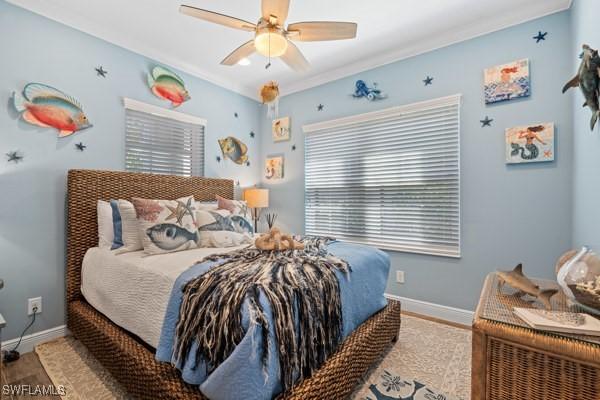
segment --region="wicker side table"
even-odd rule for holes
[[[495,274],[490,274],[486,279],[473,322],[472,361],[472,400],[600,400],[600,338],[568,336],[538,331],[526,327],[512,312],[512,306],[535,306],[534,302],[527,302],[497,289]],[[554,295],[553,304],[558,309],[565,307],[564,295]],[[536,281],[543,288],[556,286],[552,281]]]

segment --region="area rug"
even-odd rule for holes
[[[409,381],[404,379],[398,375],[386,371],[380,377],[380,383],[369,383],[368,388],[371,394],[362,400],[458,400],[454,397],[449,396],[429,387],[426,385],[413,379]]]
[[[352,397],[355,400],[470,400],[470,375],[471,331],[414,317],[403,315],[399,338],[382,359],[378,365],[371,370]],[[66,394],[62,399],[69,400],[84,400],[88,399],[113,400],[129,399],[127,395],[117,382],[108,372],[87,350],[80,342],[71,337],[66,337],[36,346],[35,350],[47,374],[55,385],[64,385]]]

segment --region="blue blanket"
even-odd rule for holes
[[[266,371],[262,365],[262,332],[250,323],[247,303],[244,303],[242,322],[247,334],[226,361],[209,374],[203,361],[194,366],[195,357],[189,357],[185,365],[173,365],[181,371],[184,381],[198,385],[202,393],[212,400],[271,399],[281,392],[278,357],[275,344],[274,330],[270,329],[268,362]],[[329,243],[328,251],[339,258],[348,262],[352,269],[348,279],[341,271],[337,273],[341,292],[344,338],[372,315],[384,307],[387,303],[383,295],[387,280],[390,264],[387,254],[372,247],[338,242]],[[174,285],[166,312],[156,356],[157,361],[172,362],[176,327],[179,315],[179,310],[183,295],[182,289],[187,282],[201,275],[217,263],[213,262],[205,262],[194,265],[179,276]],[[270,306],[263,295],[259,298],[270,325],[273,320]],[[191,348],[192,355],[196,353],[196,347]]]

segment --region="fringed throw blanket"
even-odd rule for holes
[[[284,392],[293,385],[295,378],[303,379],[311,375],[337,347],[341,340],[343,325],[339,283],[335,271],[341,271],[347,274],[351,271],[348,263],[328,253],[326,248],[329,238],[304,238],[305,250],[262,251],[252,247],[229,253],[207,257],[204,261],[222,261],[202,275],[189,281],[183,288],[183,295],[176,331],[174,354],[178,362],[185,363],[187,357],[196,357],[195,364],[202,358],[208,362],[209,370],[213,370],[226,360],[246,334],[242,324],[242,308],[244,301],[248,299],[252,322],[262,330],[262,362],[264,368],[270,350],[268,344],[269,329],[274,329],[280,365],[280,379]],[[273,327],[269,325],[259,298],[260,293],[264,294],[271,307],[273,315]],[[189,354],[194,343],[198,344],[196,354]]]

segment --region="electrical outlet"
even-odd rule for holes
[[[396,271],[396,279],[397,283],[401,283],[401,284],[405,283],[405,278],[404,271]]]
[[[34,314],[33,308],[37,308],[36,313],[36,314],[40,314],[42,311],[42,297],[35,297],[37,298],[32,298],[28,299],[28,315],[30,316]]]

